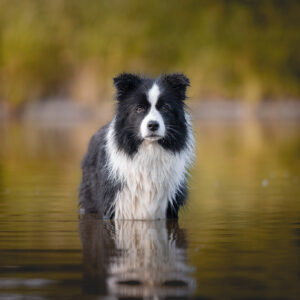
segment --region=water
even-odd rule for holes
[[[0,155],[0,299],[24,299],[73,298],[85,296],[89,299],[143,298],[150,299],[180,299],[188,297],[202,299],[299,299],[300,289],[300,125],[287,123],[267,124],[255,122],[225,123],[210,123],[195,123],[197,140],[197,160],[191,173],[189,205],[181,212],[179,222],[169,221],[103,221],[91,216],[78,217],[77,190],[81,175],[79,164],[90,136],[100,124],[80,124],[67,127],[41,126],[25,123],[9,123],[0,127],[1,146]]]

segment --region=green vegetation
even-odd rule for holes
[[[0,101],[6,101],[16,106],[27,101],[64,95],[76,99],[91,101],[101,99],[112,92],[111,77],[124,70],[152,75],[172,71],[183,71],[192,79],[191,96],[196,99],[209,98],[242,99],[248,101],[271,99],[300,98],[300,2],[296,0],[283,1],[259,0],[214,1],[188,0],[146,1],[130,0],[126,1],[116,0],[105,1],[61,0],[46,1],[38,0],[0,0]]]

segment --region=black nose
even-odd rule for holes
[[[156,121],[149,121],[147,125],[148,129],[151,131],[156,131],[159,127],[159,123]]]

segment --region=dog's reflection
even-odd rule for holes
[[[154,221],[106,221],[97,219],[90,215],[85,215],[80,220],[80,232],[83,248],[84,280],[84,293],[117,296],[137,297],[160,296],[180,296],[187,295],[193,292],[195,288],[195,280],[192,276],[192,268],[187,265],[185,233],[179,227],[177,221],[168,221],[164,220]]]

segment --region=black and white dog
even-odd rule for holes
[[[177,218],[179,209],[185,202],[187,189],[186,184],[187,171],[192,162],[194,154],[194,139],[189,115],[185,108],[186,89],[189,85],[189,79],[182,74],[173,74],[163,75],[156,79],[147,78],[128,73],[124,73],[114,78],[114,84],[116,88],[117,108],[116,113],[111,122],[103,127],[92,137],[86,154],[82,163],[83,175],[80,187],[79,203],[82,211],[89,212],[96,212],[105,218],[126,219],[150,219]]]

